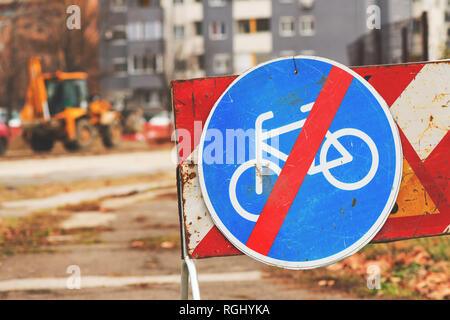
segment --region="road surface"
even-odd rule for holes
[[[115,202],[115,210],[104,213],[94,212],[72,213],[65,226],[79,228],[84,218],[88,226],[92,226],[96,221],[107,229],[93,235],[95,241],[83,243],[70,244],[70,239],[61,237],[55,241],[54,245],[45,248],[44,252],[20,254],[0,258],[0,299],[171,299],[175,300],[180,298],[180,274],[181,270],[180,249],[167,244],[152,248],[140,248],[135,244],[140,239],[157,239],[166,237],[175,238],[179,231],[175,194],[176,190],[171,188],[172,200],[165,197],[130,204],[123,198],[124,207]],[[276,283],[264,278],[264,268],[259,262],[244,256],[196,260],[200,282],[201,295],[203,299],[233,300],[238,299],[342,299],[349,298],[339,293],[312,292],[308,290]],[[80,270],[80,289],[70,288],[72,274],[67,274],[69,266],[74,266]],[[100,214],[105,219],[98,219]]]
[[[77,180],[101,178],[102,177],[120,177],[144,174],[152,174],[164,171],[175,170],[176,165],[172,158],[170,149],[155,151],[111,154],[90,156],[71,156],[52,158],[8,161],[0,161],[0,184],[12,186],[25,185],[36,185],[54,182],[69,182]]]

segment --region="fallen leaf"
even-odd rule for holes
[[[144,242],[142,241],[135,241],[131,243],[131,247],[135,248],[139,247],[143,247],[144,246]]]
[[[167,249],[171,249],[175,247],[175,243],[170,241],[166,241],[162,242],[160,246],[161,246],[161,248]]]
[[[322,287],[327,285],[327,281],[325,280],[320,280],[317,284]]]

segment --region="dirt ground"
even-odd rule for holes
[[[180,283],[159,284],[147,283],[101,288],[89,288],[77,290],[46,288],[45,284],[46,278],[68,278],[67,267],[73,265],[80,266],[81,278],[91,276],[102,276],[114,278],[135,276],[164,276],[171,275],[179,277],[181,268],[179,234],[175,188],[170,188],[164,196],[130,204],[99,214],[114,215],[113,221],[102,228],[94,228],[80,242],[60,236],[50,243],[40,246],[33,252],[16,253],[0,258],[0,291],[2,282],[14,279],[42,279],[43,287],[21,290],[13,290],[0,292],[0,298],[6,299],[180,299]],[[242,272],[262,271],[261,264],[245,256],[208,259],[196,261],[199,277],[212,274],[216,277],[215,281],[203,283],[200,279],[201,294],[203,299],[340,299],[348,297],[341,294],[320,293],[279,284],[263,278],[252,281],[228,281],[227,275]],[[64,214],[64,221],[80,212],[75,211],[68,213],[63,210],[52,214]],[[77,236],[77,231],[71,235]],[[87,215],[95,213],[89,211]]]
[[[181,249],[175,177],[175,165],[171,160],[171,147],[155,150],[139,150],[98,154],[68,154],[27,159],[3,159],[0,163],[0,299],[132,299],[147,300],[180,298]],[[329,267],[310,271],[289,271],[267,266],[245,256],[226,257],[196,260],[202,299],[226,300],[237,299],[248,300],[271,299],[278,300],[329,299],[446,299],[450,298],[449,265],[450,248],[447,236],[433,239],[420,239],[366,247],[363,251]],[[376,291],[367,289],[367,264],[376,263],[383,267],[381,289]]]

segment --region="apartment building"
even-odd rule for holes
[[[100,42],[101,68],[103,72],[102,88],[117,103],[156,109],[165,106],[168,81],[173,79],[238,74],[253,66],[276,57],[295,55],[314,55],[327,57],[345,64],[350,64],[347,46],[367,32],[368,7],[376,4],[379,8],[381,25],[411,17],[412,0],[398,0],[394,2],[387,0],[128,0],[101,0],[101,37]]]
[[[156,113],[167,108],[168,101],[167,90],[168,85],[164,70],[164,58],[165,46],[163,28],[164,14],[158,0],[100,0],[99,42],[102,95],[109,100],[118,108],[140,108]]]
[[[191,0],[162,0],[161,5],[164,11],[164,16],[165,26],[164,30],[165,46],[165,72],[168,79],[205,77],[205,69],[205,40],[203,32],[204,18],[203,5],[201,1]]]
[[[215,0],[196,1],[192,0],[166,0],[168,7],[164,10],[173,12],[174,30],[179,48],[175,54],[175,74],[179,76],[188,75],[192,69],[188,66],[195,66],[195,75],[200,76],[204,74],[208,76],[239,73],[264,61],[277,57],[293,55],[315,55],[327,57],[345,64],[350,62],[347,46],[367,32],[368,6],[378,5],[381,24],[386,24],[411,18],[412,0],[391,1],[385,0]],[[183,51],[182,46],[192,41],[195,36],[198,46],[198,52],[192,54],[191,44]],[[182,18],[176,11],[182,11]],[[179,23],[184,24],[184,29]],[[184,69],[190,71],[184,73]]]

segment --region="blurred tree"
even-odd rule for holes
[[[16,109],[21,109],[23,105],[28,81],[27,67],[29,58],[33,56],[42,56],[43,67],[45,72],[54,72],[58,70],[69,72],[84,71],[89,73],[89,85],[91,93],[98,93],[99,89],[98,43],[97,20],[97,0],[12,0],[0,2],[0,106]],[[69,30],[65,24],[70,15],[65,12],[70,5],[79,5],[81,14],[81,29]]]

